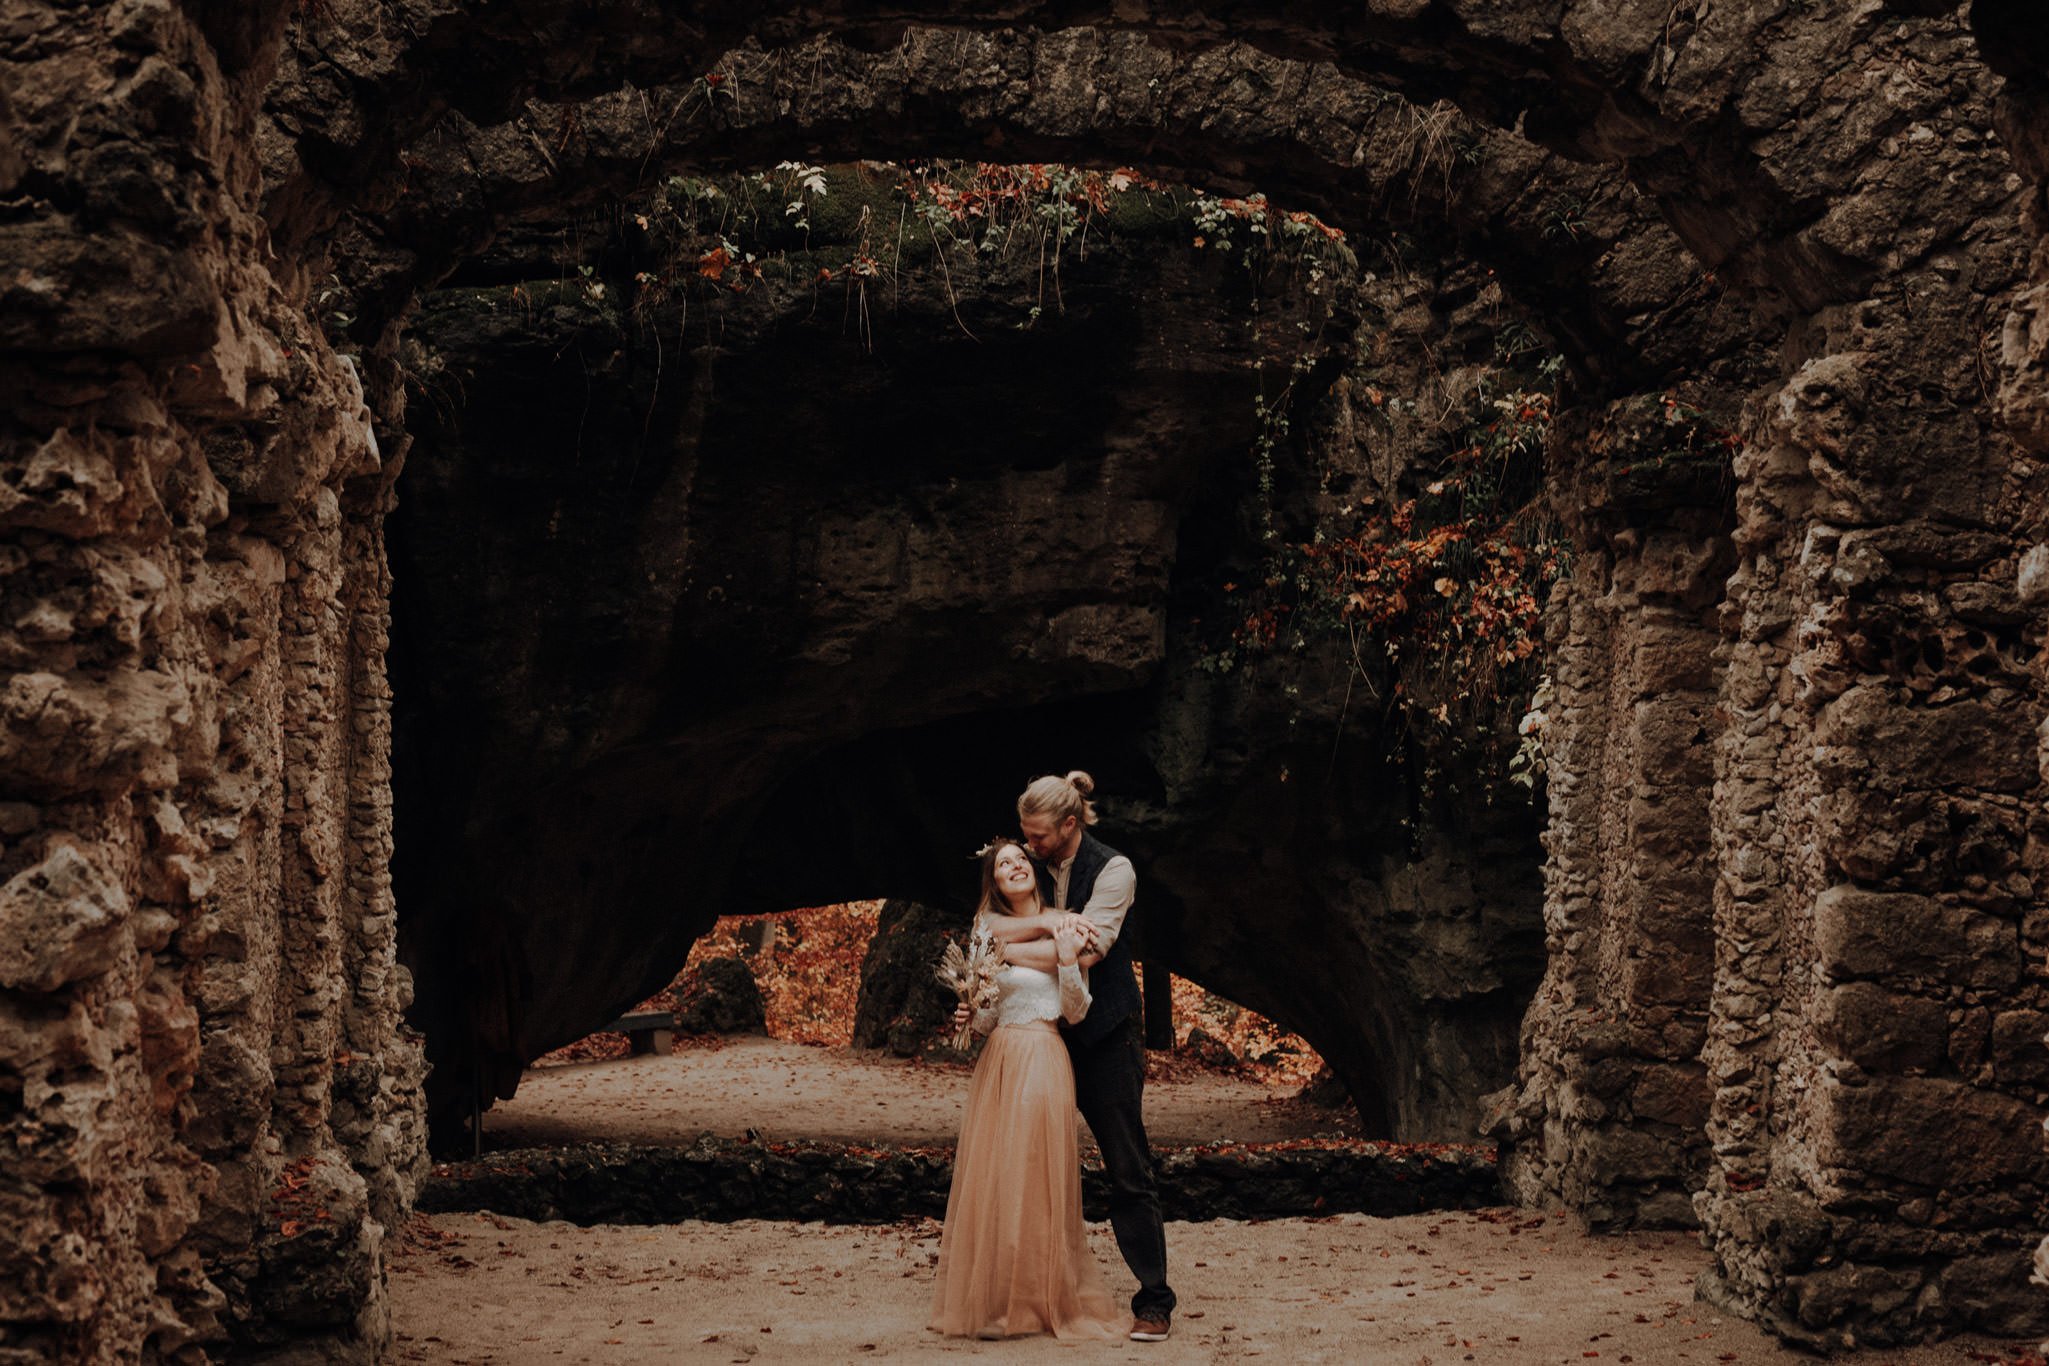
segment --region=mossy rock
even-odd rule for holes
[[[950,938],[966,928],[959,917],[918,903],[893,900],[885,903],[863,962],[853,1035],[855,1047],[886,1048],[899,1056],[954,1055],[945,1037],[956,1004],[955,995],[936,981],[934,972]]]
[[[1132,189],[1107,196],[1107,212],[1103,220],[1113,232],[1126,237],[1167,237],[1192,236],[1194,229],[1193,213],[1188,206],[1190,197],[1185,193]]]
[[[1192,1027],[1187,1038],[1180,1046],[1179,1051],[1194,1061],[1204,1066],[1219,1069],[1230,1069],[1239,1066],[1241,1061],[1228,1045],[1199,1026]]]
[[[753,972],[739,957],[711,958],[691,970],[676,991],[675,1009],[677,1030],[691,1034],[766,1034],[765,1005]]]

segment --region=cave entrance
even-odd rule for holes
[[[722,178],[676,175],[598,211],[517,219],[424,297],[410,332],[412,447],[391,521],[399,887],[437,1122],[514,1093],[529,1060],[587,1035],[656,991],[713,916],[832,904],[864,886],[947,905],[958,852],[983,842],[1033,774],[1083,761],[1103,782],[1116,838],[1142,868],[1143,954],[1302,1035],[1342,1078],[1371,1134],[1470,1141],[1483,1095],[1513,1076],[1516,1026],[1542,967],[1536,807],[1506,777],[1544,587],[1562,571],[1553,528],[1519,513],[1540,482],[1542,439],[1567,372],[1561,342],[1451,235],[1358,237],[1256,194],[1202,194],[1119,168],[785,164]],[[1449,628],[1453,614],[1481,601],[1513,635]],[[1459,687],[1460,667],[1484,657],[1487,689]]]

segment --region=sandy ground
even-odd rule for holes
[[[420,1217],[391,1263],[397,1361],[444,1363],[832,1363],[973,1356],[993,1362],[1114,1361],[1162,1365],[1259,1359],[1284,1363],[1559,1363],[1577,1366],[1814,1362],[1694,1300],[1693,1284],[1707,1257],[1689,1234],[1585,1235],[1566,1219],[1505,1209],[1385,1220],[1349,1215],[1310,1220],[1169,1224],[1167,1241],[1181,1308],[1169,1343],[1065,1346],[1044,1338],[995,1342],[940,1339],[923,1329],[938,1248],[934,1221],[880,1227],[756,1222],[584,1228],[472,1214]],[[1958,1339],[1930,1347],[1858,1354],[1855,1366],[1945,1366],[2010,1359],[2017,1344]],[[1105,1229],[1093,1228],[1095,1250],[1115,1295],[1131,1284]]]
[[[769,1222],[581,1227],[472,1213],[419,1217],[394,1243],[390,1277],[398,1361],[440,1363],[832,1363],[972,1356],[995,1362],[1110,1361],[1168,1364],[1249,1360],[1442,1366],[1462,1362],[1669,1366],[1813,1362],[1744,1322],[1720,1316],[1693,1295],[1707,1256],[1688,1233],[1587,1236],[1567,1217],[1504,1209],[1383,1220],[1355,1214],[1305,1220],[1169,1224],[1170,1262],[1182,1305],[1169,1343],[1065,1347],[1047,1338],[993,1343],[940,1339],[923,1329],[938,1250],[935,1220],[863,1227]],[[611,1139],[688,1142],[699,1133],[913,1144],[953,1141],[968,1072],[753,1038],[659,1057],[549,1067],[530,1073],[517,1098],[486,1116],[490,1147]],[[1283,1139],[1328,1130],[1335,1117],[1233,1076],[1199,1073],[1147,1083],[1147,1123],[1157,1143]],[[1954,1366],[2014,1359],[2027,1346],[1980,1339],[1856,1356],[1857,1366]],[[1104,1225],[1091,1233],[1113,1295],[1128,1295],[1131,1283]]]
[[[528,1071],[515,1098],[487,1111],[484,1126],[488,1148],[558,1145],[593,1140],[688,1144],[702,1132],[738,1138],[751,1129],[766,1139],[806,1139],[913,1146],[951,1143],[956,1139],[969,1076],[967,1067],[927,1065],[864,1051],[837,1050],[747,1036],[713,1049],[689,1048],[666,1055],[551,1066]],[[1345,1117],[1295,1104],[1291,1093],[1225,1073],[1188,1069],[1188,1076],[1147,1082],[1145,1102],[1149,1138],[1165,1146],[1215,1141],[1275,1141],[1335,1131]]]

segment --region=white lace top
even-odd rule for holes
[[[972,1025],[977,1032],[986,1034],[999,1025],[1060,1020],[1075,1024],[1085,1016],[1092,1000],[1081,968],[1063,964],[1056,974],[1014,964],[1005,964],[997,973],[999,997],[996,1007],[977,1011]]]

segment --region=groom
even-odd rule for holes
[[[1135,897],[1135,875],[1130,860],[1086,832],[1097,819],[1089,798],[1094,784],[1085,772],[1036,778],[1018,799],[1019,826],[1033,857],[1043,900],[1055,909],[1043,918],[996,920],[1010,962],[1055,970],[1051,938],[1016,939],[1043,933],[1073,913],[1084,920],[1090,944],[1080,961],[1089,971],[1092,1003],[1084,1020],[1063,1030],[1073,1065],[1078,1106],[1097,1141],[1111,1185],[1111,1221],[1122,1255],[1140,1284],[1132,1299],[1133,1341],[1162,1341],[1168,1337],[1176,1297],[1167,1282],[1163,1221],[1141,1109],[1145,1060],[1139,995],[1130,948],[1120,933]]]

